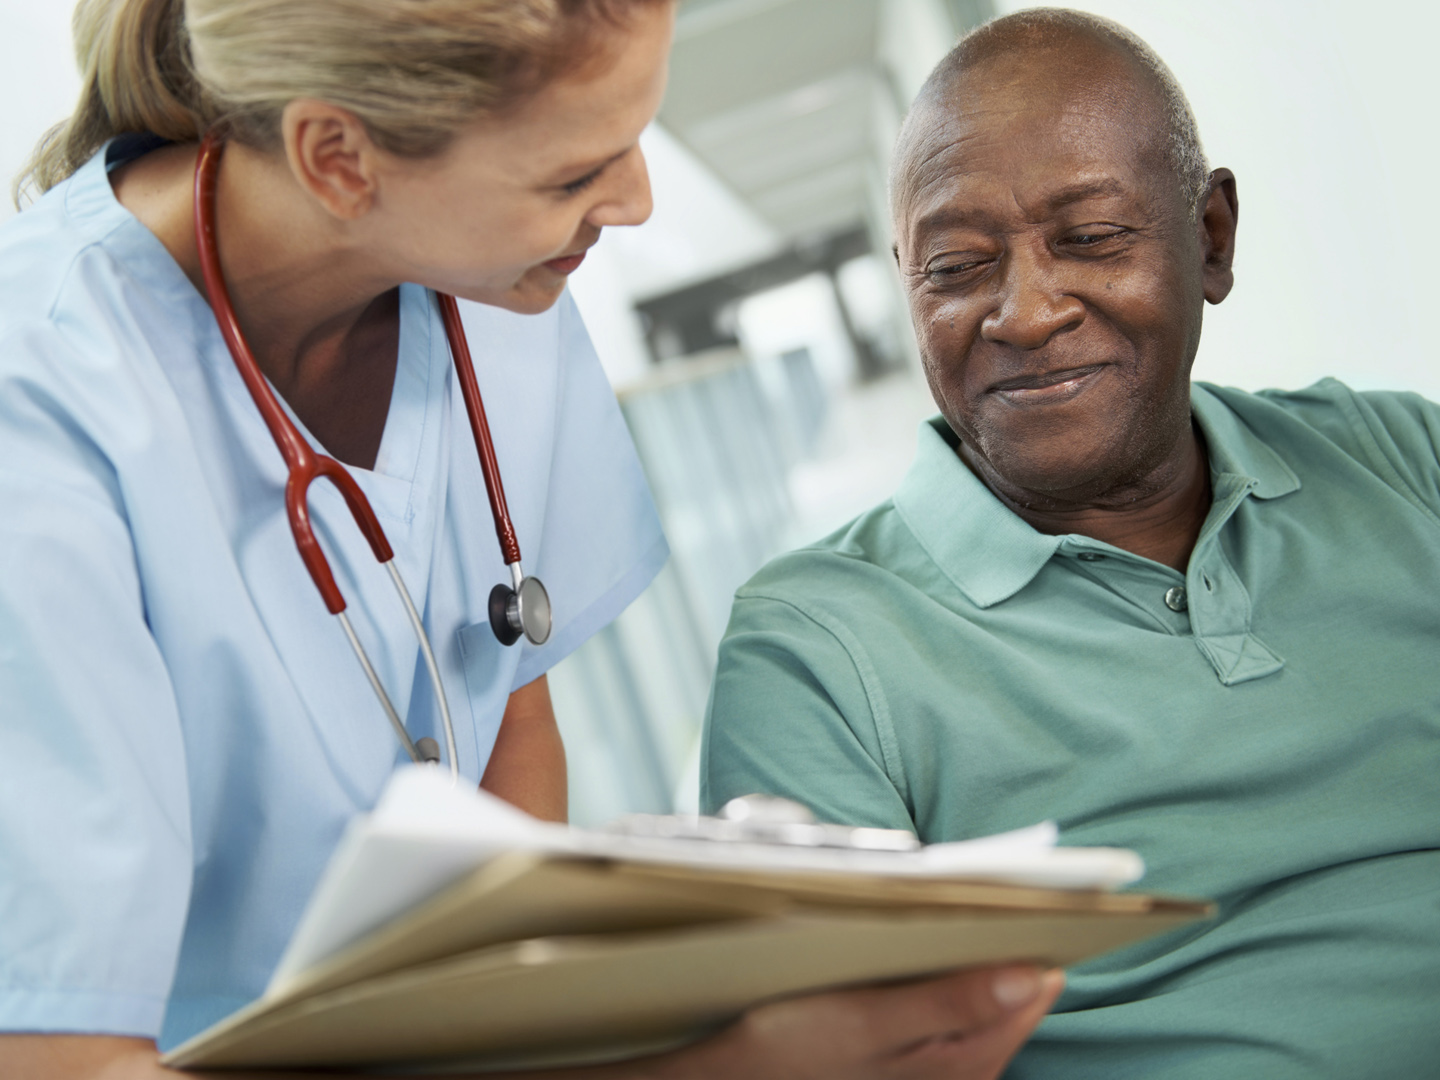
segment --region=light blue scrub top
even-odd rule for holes
[[[284,465],[224,346],[209,308],[156,238],[113,199],[104,152],[0,230],[0,1030],[101,1032],[156,1037],[168,1048],[260,994],[348,818],[370,807],[403,755],[335,619],[328,614],[296,551],[283,506]],[[526,570],[543,577],[554,603],[555,631],[544,648],[499,646],[486,620],[488,592],[507,578],[438,311],[428,291],[402,287],[399,358],[391,406],[375,470],[351,469],[379,516],[434,644],[456,725],[460,772],[472,784],[483,774],[510,691],[533,680],[616,616],[657,573],[668,551],[625,424],[570,297],[538,317],[461,304]],[[312,486],[310,505],[357,631],[414,736],[444,737],[416,644],[392,587],[332,486]],[[147,148],[133,138],[110,144],[109,167]]]

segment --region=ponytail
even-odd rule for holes
[[[75,173],[110,137],[144,131],[178,143],[196,140],[211,125],[222,122],[230,138],[265,149],[278,145],[282,112],[287,102],[307,96],[351,110],[382,149],[408,157],[439,153],[463,125],[499,112],[603,51],[608,33],[621,30],[631,9],[671,0],[80,0],[72,20],[83,89],[75,115],[46,134],[12,190],[18,204],[21,191],[32,187],[43,193]]]
[[[197,139],[203,127],[198,89],[191,68],[189,43],[184,20],[184,0],[79,0],[72,20],[77,62],[83,80],[79,104],[72,117],[48,131],[11,189],[17,206],[27,187],[43,193],[70,176],[109,139],[122,133],[147,132],[178,142]]]

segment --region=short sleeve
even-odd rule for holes
[[[189,898],[191,847],[185,764],[177,710],[164,663],[146,624],[143,594],[116,480],[104,456],[35,383],[16,373],[38,349],[53,360],[57,344],[12,339],[0,345],[0,558],[0,1030],[93,1032],[155,1037],[159,1032],[176,965]]]
[[[514,684],[519,687],[540,676],[623,612],[658,574],[669,554],[659,517],[624,417],[572,298],[567,291],[558,304],[559,361],[554,440],[538,553],[531,564],[543,579],[555,605],[555,622],[550,640],[540,648],[525,644]]]
[[[705,725],[701,767],[701,809],[711,814],[731,798],[752,793],[779,795],[804,803],[824,822],[915,830],[914,823],[895,778],[900,766],[894,748],[884,746],[873,714],[885,708],[877,684],[842,627],[786,601],[741,590],[719,651],[718,666]]]

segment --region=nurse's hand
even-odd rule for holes
[[[719,1034],[697,1045],[649,1059],[587,1069],[521,1074],[516,1080],[759,1080],[929,1080],[995,1080],[1064,988],[1061,972],[1011,967],[973,970],[909,984],[837,992],[789,1000],[757,1008]],[[0,1080],[172,1080],[183,1075],[160,1066],[154,1044],[148,1040],[80,1035],[0,1035]],[[233,1077],[277,1078],[287,1073],[229,1073]]]
[[[845,991],[784,1001],[753,1010],[730,1028],[704,1043],[654,1060],[652,1068],[640,1070],[622,1065],[596,1075],[594,1080],[627,1080],[638,1077],[656,1080],[697,1080],[742,1076],[750,1080],[850,1080],[991,1080],[998,1077],[1057,999],[1064,985],[1063,973],[1022,967],[972,970],[914,983]]]

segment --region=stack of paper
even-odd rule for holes
[[[594,1061],[644,1052],[694,1039],[760,1001],[826,987],[920,975],[970,964],[1026,960],[1064,965],[1206,915],[1205,904],[1108,891],[1139,878],[1142,864],[1130,851],[1056,847],[1054,826],[900,853],[650,838],[585,831],[541,823],[482,793],[454,790],[432,769],[399,772],[374,813],[357,819],[344,838],[263,998],[167,1055],[173,1066],[278,1066],[437,1063],[502,1065]]]

